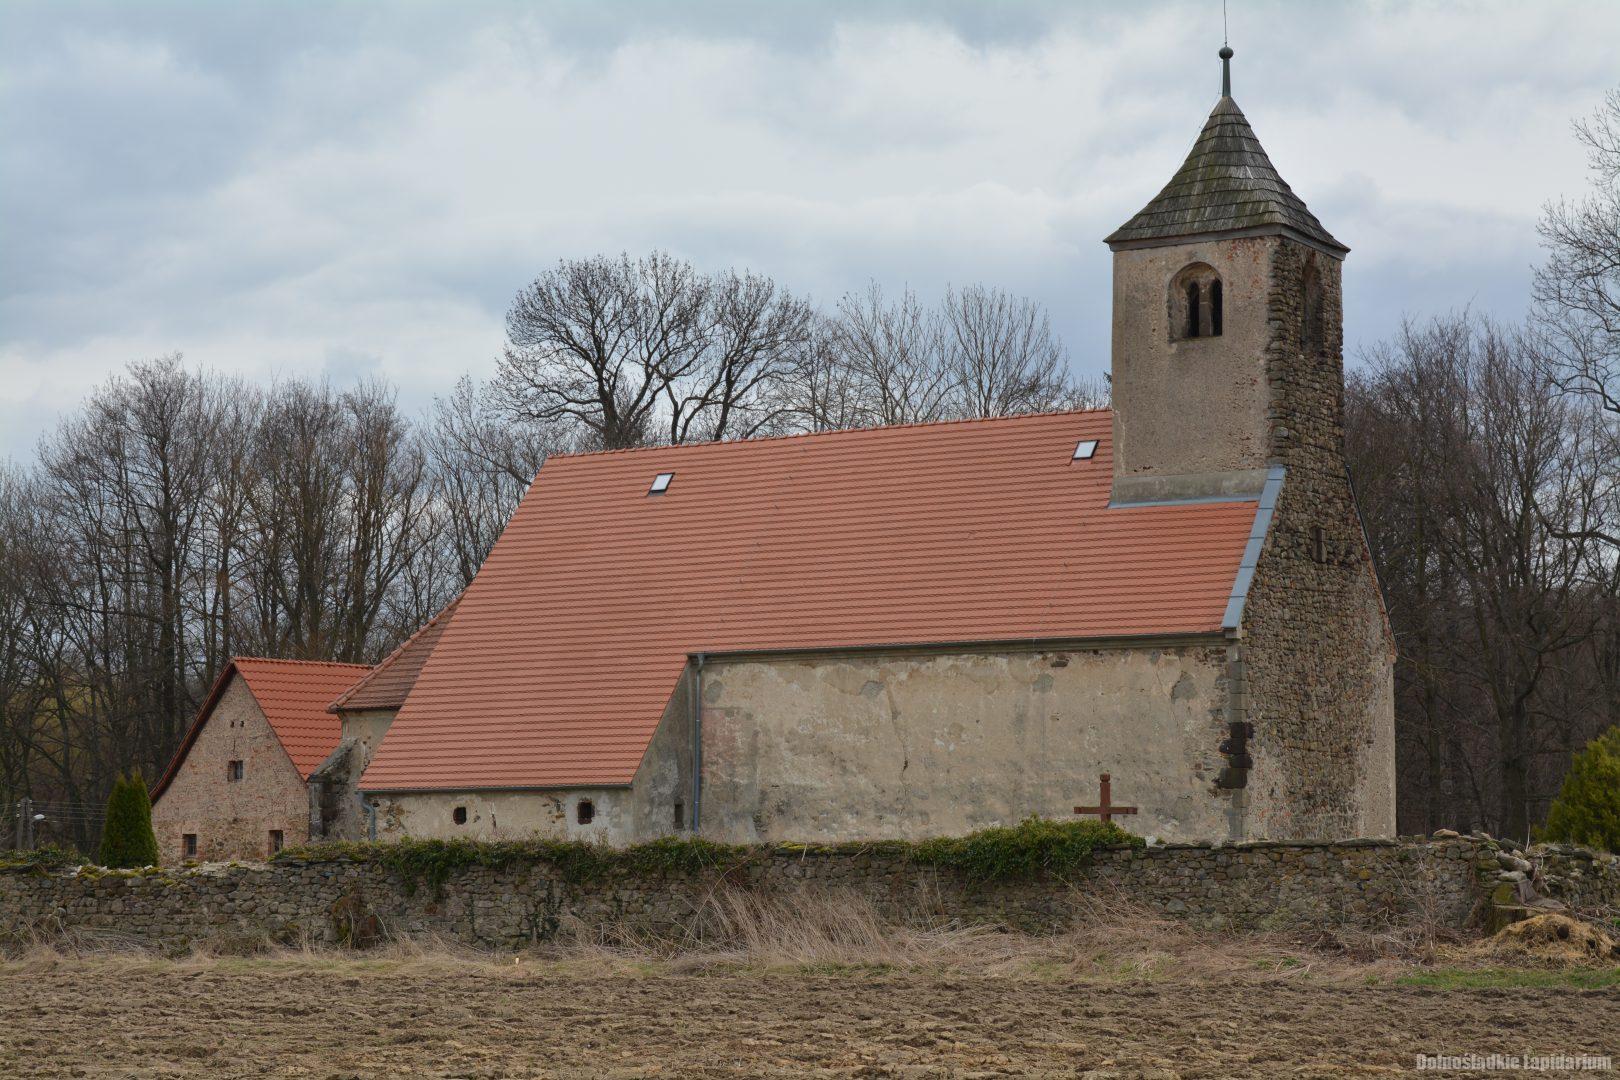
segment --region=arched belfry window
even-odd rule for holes
[[[1314,253],[1308,259],[1304,268],[1302,286],[1302,302],[1300,326],[1300,350],[1305,356],[1319,355],[1324,349],[1323,302],[1321,278]]]
[[[1196,263],[1185,268],[1176,275],[1170,291],[1171,318],[1170,322],[1175,339],[1189,339],[1220,336],[1223,332],[1224,316],[1223,284],[1215,270],[1206,264]]]

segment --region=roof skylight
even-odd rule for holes
[[[1073,455],[1073,460],[1090,460],[1094,455],[1098,445],[1098,440],[1092,439],[1090,440],[1081,440],[1077,445]]]
[[[648,493],[650,495],[656,495],[665,493],[668,489],[675,473],[672,472],[656,474]]]

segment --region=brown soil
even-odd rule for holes
[[[89,957],[0,967],[0,1075],[8,1077],[466,1077],[1149,1077],[1397,1075],[1411,1072],[1417,1053],[1620,1053],[1620,991],[1562,989],[1462,990],[1326,982],[1211,979],[1128,981],[927,971],[712,970],[690,973],[659,965],[366,964],[318,959],[168,962]]]

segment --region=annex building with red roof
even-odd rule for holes
[[[199,859],[262,858],[287,845],[307,842],[311,837],[307,779],[340,744],[340,721],[327,710],[332,701],[372,670],[368,665],[235,657],[220,672],[168,768],[153,789],[153,828],[166,862]]]
[[[1171,184],[1107,240],[1114,262],[1112,408],[550,457],[457,606],[377,677],[373,726],[354,785],[379,835],[491,838],[539,834],[629,842],[689,831],[723,841],[821,841],[950,834],[1097,803],[1103,773],[1132,830],[1169,839],[1374,836],[1394,830],[1393,647],[1343,455],[1341,267],[1347,252],[1281,179],[1229,92],[1223,94]],[[355,712],[368,700],[363,682],[337,707]]]

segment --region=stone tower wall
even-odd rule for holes
[[[1286,477],[1243,617],[1251,721],[1255,726],[1255,769],[1250,779],[1248,835],[1307,838],[1394,833],[1393,650],[1344,459],[1341,263],[1292,240],[1273,237],[1265,356],[1268,396],[1268,461],[1286,466]],[[1319,349],[1302,350],[1300,329],[1305,315],[1305,266],[1313,257],[1321,288]]]

